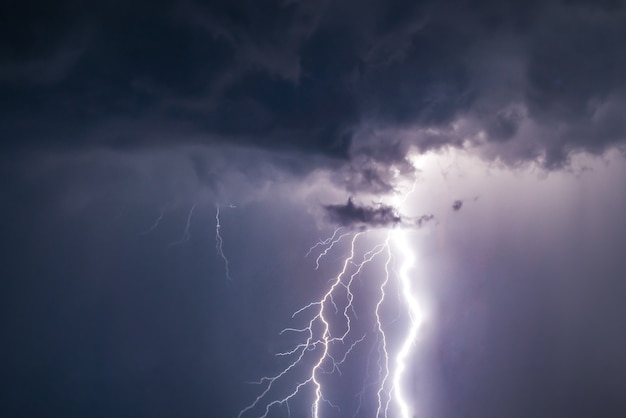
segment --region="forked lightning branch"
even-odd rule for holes
[[[239,413],[238,418],[280,416],[282,411],[290,416],[293,405],[310,404],[310,416],[317,418],[329,416],[353,417],[370,416],[377,418],[411,418],[420,414],[407,378],[422,316],[419,304],[414,295],[413,280],[415,257],[408,238],[411,231],[396,225],[385,231],[343,231],[340,227],[329,237],[316,243],[306,256],[314,256],[316,269],[330,255],[347,248],[347,254],[321,296],[293,313],[292,320],[297,325],[283,329],[280,333],[284,338],[290,337],[297,342],[284,352],[276,353],[284,362],[284,366],[273,374],[262,377],[253,383],[259,386],[258,395]],[[360,359],[350,357],[359,348],[368,353],[367,364],[360,365],[365,371],[365,379],[356,387],[354,396],[359,402],[348,409],[337,402],[332,389],[333,381],[341,378],[343,366]],[[360,303],[358,298],[363,296],[364,279],[375,289],[376,296],[369,295],[368,303]],[[390,307],[402,307],[397,317],[404,317],[404,321],[391,320],[382,313]],[[357,322],[370,318],[371,324],[356,327]],[[362,312],[366,305],[370,312]]]

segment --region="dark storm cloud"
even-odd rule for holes
[[[397,225],[403,222],[403,218],[394,207],[382,204],[374,206],[363,206],[355,204],[350,197],[346,204],[329,205],[323,206],[330,221],[340,226],[349,227],[365,228],[372,227],[385,227]]]
[[[430,214],[423,215],[415,218],[401,215],[395,207],[381,203],[370,206],[355,204],[352,198],[349,198],[346,204],[325,205],[323,208],[329,221],[339,226],[362,229],[386,227],[392,227],[397,225],[401,225],[407,227],[421,227],[427,223],[434,220],[434,215]]]
[[[486,121],[486,131],[490,139],[494,141],[506,141],[514,137],[518,130],[519,126],[522,121],[522,115],[521,115],[513,109],[499,112],[490,119]]]
[[[406,152],[411,144],[421,150],[472,143],[481,144],[489,155],[511,161],[541,159],[547,167],[562,167],[572,151],[600,152],[625,140],[626,126],[621,116],[626,110],[626,60],[621,42],[626,36],[626,16],[623,1],[559,1],[537,2],[506,1],[386,2],[377,0],[338,2],[273,1],[153,2],[132,1],[93,6],[66,0],[60,3],[38,2],[7,4],[1,12],[0,71],[0,129],[5,145],[19,151],[36,147],[74,147],[146,148],[194,143],[221,143],[321,155],[343,163],[347,190],[389,191],[391,182],[384,166],[391,163],[404,167]]]
[[[408,145],[390,135],[382,133],[378,134],[371,132],[367,135],[362,135],[362,140],[360,144],[352,149],[351,159],[338,170],[333,180],[344,187],[351,193],[356,193],[363,191],[375,194],[382,194],[394,191],[398,177],[404,178],[416,175],[417,171],[413,165],[407,158]]]

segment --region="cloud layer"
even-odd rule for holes
[[[393,163],[402,168],[409,145],[424,150],[448,146],[473,146],[486,156],[512,162],[539,160],[547,167],[562,167],[573,151],[601,152],[624,141],[626,129],[622,116],[626,108],[626,61],[621,40],[626,38],[626,14],[623,1],[559,1],[537,2],[507,1],[388,2],[371,0],[340,2],[229,1],[206,4],[194,1],[153,3],[138,1],[96,7],[65,1],[53,7],[42,1],[2,11],[3,40],[0,46],[0,109],[3,114],[0,130],[12,151],[44,146],[129,148],[166,147],[192,143],[228,144],[322,155],[344,163],[345,183],[349,189],[382,190],[389,187],[387,168]]]

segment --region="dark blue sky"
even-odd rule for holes
[[[344,1],[190,1],[176,2],[4,2],[0,9],[0,332],[1,417],[234,417],[261,392],[248,382],[278,371],[287,364],[275,354],[297,341],[293,335],[278,335],[285,327],[302,325],[290,314],[320,297],[341,268],[349,243],[344,241],[315,269],[315,258],[304,258],[309,248],[339,225],[353,230],[371,229],[359,252],[383,241],[387,230],[403,228],[418,262],[411,276],[426,315],[406,374],[406,391],[417,417],[620,417],[626,415],[626,304],[622,303],[626,292],[626,163],[624,159],[626,96],[626,7],[623,1]],[[325,405],[321,417],[353,417],[376,342],[368,337],[349,357],[342,374],[327,377],[328,395],[342,410]],[[358,332],[369,330],[384,262],[378,259],[357,283]],[[397,349],[408,322],[394,278],[384,313],[392,349]],[[215,205],[221,206],[221,230],[233,280],[229,280],[215,248]],[[310,390],[291,402],[292,417],[310,417]],[[366,389],[358,416],[374,417],[376,392]],[[277,386],[286,391],[306,375],[300,371]],[[398,206],[397,194],[415,181],[415,192]],[[268,417],[287,417],[285,406],[271,409]]]

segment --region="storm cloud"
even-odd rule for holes
[[[41,1],[8,5],[1,13],[0,70],[0,130],[8,151],[17,152],[43,148],[68,149],[98,147],[121,149],[169,148],[189,144],[225,145],[321,155],[309,167],[343,167],[347,191],[390,189],[386,168],[390,162],[403,165],[410,146],[422,151],[450,146],[476,148],[481,155],[509,162],[538,161],[548,168],[564,167],[572,152],[585,151],[598,154],[625,141],[626,126],[621,116],[626,110],[626,65],[622,42],[626,35],[626,11],[622,1],[559,1],[535,2],[507,1],[387,2],[376,0],[339,2],[230,1],[188,2],[114,2],[96,6],[66,1],[54,5]]]
[[[435,219],[434,214],[427,214],[415,217],[406,216],[401,214],[395,207],[381,203],[368,206],[366,205],[355,204],[352,198],[349,198],[346,204],[334,204],[322,206],[329,221],[338,226],[364,230],[372,228],[384,228],[398,226],[400,225],[407,228],[416,227],[421,227]]]
[[[330,221],[340,226],[361,228],[365,229],[369,227],[388,227],[400,224],[403,220],[401,216],[395,208],[391,206],[383,204],[379,204],[375,206],[364,206],[355,204],[350,197],[346,204],[329,205],[323,206]]]

